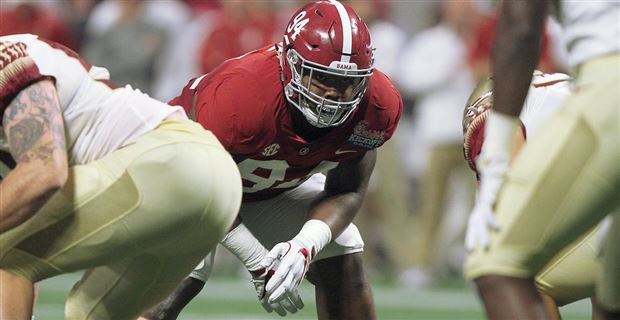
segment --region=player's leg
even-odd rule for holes
[[[185,277],[176,287],[169,296],[141,315],[137,320],[168,320],[177,319],[180,314],[187,304],[200,293],[205,286],[205,282],[201,280],[191,277]]]
[[[620,212],[615,212],[612,224],[608,230],[603,255],[603,269],[598,280],[597,287],[597,302],[600,312],[608,319],[620,319],[620,229]]]
[[[604,311],[600,309],[600,305],[598,303],[598,298],[597,300],[595,295],[590,300],[592,305],[591,308],[592,316],[592,320],[602,320],[606,319],[605,314],[604,316]]]
[[[94,268],[86,272],[82,278],[73,288],[66,302],[65,315],[67,319],[136,319],[137,311],[145,310],[157,302],[162,300],[170,292],[186,277],[189,271],[202,258],[203,252],[199,250],[194,252],[177,255],[173,257],[169,255],[160,255],[155,252],[130,258],[108,265]]]
[[[236,166],[229,155],[220,146],[194,142],[163,146],[144,154],[130,165],[128,170],[142,191],[142,206],[131,215],[123,219],[123,223],[132,234],[141,235],[140,239],[135,239],[136,255],[115,263],[93,269],[72,292],[67,304],[67,312],[72,312],[76,319],[81,319],[84,312],[98,318],[103,316],[112,319],[136,318],[138,314],[164,298],[180,283],[207,253],[213,249],[229,228],[239,208],[241,196],[241,182]],[[152,158],[164,166],[173,166],[174,170],[167,170],[153,163]],[[189,216],[195,208],[200,210],[198,215]],[[167,183],[162,189],[162,181]]]
[[[18,229],[0,237],[0,243],[17,243],[3,255],[0,266],[33,281],[37,281],[57,274],[109,264],[110,267],[121,268],[128,262],[147,268],[141,261],[150,255],[166,261],[153,263],[161,272],[168,272],[167,264],[179,256],[184,259],[173,263],[179,273],[188,274],[198,261],[212,249],[232,223],[240,203],[241,189],[239,174],[233,161],[214,138],[206,138],[191,125],[169,124],[152,133],[148,133],[134,143],[91,164],[72,168],[72,180],[60,191],[66,198],[61,204],[69,208],[64,213],[46,207],[29,221],[32,228],[25,231],[28,235],[24,238]],[[106,314],[115,319],[136,316],[146,304],[151,303],[151,296],[165,295],[174,286],[164,281],[158,285],[144,279],[157,280],[151,272],[139,272],[126,266],[128,271],[116,281],[108,282],[115,287],[110,291],[106,286],[84,285],[89,290],[87,296],[90,302],[116,298],[117,288],[122,294],[123,282],[150,283],[150,287],[141,289],[139,293],[120,304],[100,304],[95,310],[86,310],[92,303],[70,304],[69,310],[74,316],[93,312]],[[47,217],[54,214],[61,217],[49,224]],[[175,285],[180,279],[171,270],[171,280]],[[50,205],[53,209],[55,203],[51,200]]]
[[[79,166],[70,168],[68,180],[65,186],[48,201],[42,209],[30,219],[21,225],[0,235],[0,270],[0,307],[1,319],[27,319],[31,317],[34,298],[34,283],[44,278],[59,274],[58,270],[35,256],[54,250],[56,243],[56,235],[53,231],[62,231],[53,226],[66,226],[70,224],[73,206],[95,196],[112,184],[112,180],[105,176],[101,180],[99,168],[92,166]],[[45,229],[53,229],[52,233],[48,232],[49,238],[44,237],[38,240],[32,240],[39,234],[46,234]],[[33,248],[37,251],[29,252],[29,248]]]
[[[182,280],[179,284],[169,296],[155,306],[144,313],[138,320],[169,320],[176,319],[188,303],[196,296],[197,296],[204,287],[206,282],[212,271],[216,249],[215,247],[207,257],[202,260],[194,269],[189,276]]]
[[[595,281],[600,271],[600,260],[598,256],[599,228],[597,227],[589,232],[583,237],[572,243],[561,252],[540,272],[536,276],[535,280],[538,291],[546,307],[547,312],[552,319],[561,319],[558,307],[586,298],[594,296]]]
[[[317,292],[331,296],[337,295],[338,299],[332,299],[325,304],[317,303],[317,312],[319,316],[333,314],[328,310],[337,310],[344,306],[336,304],[343,301],[361,301],[370,303],[360,304],[356,312],[360,314],[375,315],[374,306],[370,292],[370,286],[364,274],[363,266],[359,255],[363,250],[364,243],[356,226],[352,223],[337,237],[318,253],[311,265],[311,269],[316,270],[311,277],[316,280],[317,269],[314,265],[329,258],[343,257],[323,263],[320,271],[325,279],[337,279],[331,286],[324,286]],[[305,216],[315,198],[323,190],[324,180],[324,175],[315,175],[297,188],[271,199],[263,201],[244,203],[240,211],[241,218],[247,227],[266,248],[271,248],[277,243],[291,239],[298,233],[306,220]],[[336,291],[338,287],[344,288],[348,286],[357,286],[357,291],[342,290]],[[348,268],[347,272],[342,272],[344,267]],[[323,299],[317,295],[317,301]],[[343,318],[347,318],[344,314]]]
[[[539,291],[554,299],[559,307],[582,299],[592,297],[594,293],[596,279],[600,272],[600,259],[598,255],[599,228],[597,227],[567,246],[546,265],[543,270],[536,275],[536,284]]]
[[[314,262],[309,269],[307,277],[309,281],[315,285],[315,291],[317,307],[317,314],[319,319],[376,319],[372,290],[363,270],[361,253],[354,253],[324,259]]]
[[[559,308],[554,298],[551,296],[543,292],[539,291],[538,292],[540,295],[544,305],[547,314],[549,318],[549,320],[562,320],[561,315],[559,311]]]
[[[561,320],[561,315],[558,308],[565,305],[594,295],[595,280],[599,273],[600,269],[600,262],[597,251],[597,244],[599,240],[598,233],[599,229],[596,228],[583,237],[579,239],[570,245],[553,259],[541,272],[536,275],[536,287],[543,301],[547,314],[551,320]],[[597,319],[594,315],[592,319]]]
[[[479,295],[483,302],[488,319],[549,319],[544,303],[538,294],[532,278],[520,278],[504,276],[490,275],[486,275],[475,279]],[[508,308],[505,307],[512,302],[520,307]],[[527,308],[521,307],[526,305]]]
[[[535,141],[530,142],[519,156],[509,174],[506,184],[498,200],[497,213],[502,228],[498,234],[492,234],[490,251],[476,251],[467,259],[466,272],[469,278],[475,279],[481,291],[491,318],[499,318],[526,310],[532,311],[531,317],[536,317],[542,303],[540,299],[530,299],[532,285],[523,279],[533,278],[553,256],[578,236],[594,226],[618,204],[617,190],[620,177],[618,162],[620,151],[616,139],[620,135],[618,121],[618,75],[615,71],[601,74],[597,69],[617,70],[619,58],[604,59],[592,65],[586,65],[582,70],[581,90],[571,98]],[[511,293],[512,297],[503,294],[499,291]]]
[[[34,297],[34,283],[28,279],[0,269],[0,319],[30,319],[33,311]]]

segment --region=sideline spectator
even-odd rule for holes
[[[406,47],[399,63],[400,69],[398,77],[403,93],[415,97],[416,105],[413,126],[414,134],[418,135],[416,139],[422,145],[408,146],[405,152],[409,152],[412,160],[418,161],[425,158],[420,190],[423,205],[414,225],[415,246],[411,250],[415,260],[414,265],[401,275],[401,283],[412,287],[427,286],[437,274],[440,262],[450,250],[446,249],[439,250],[438,244],[442,223],[452,202],[458,205],[456,209],[465,216],[473,199],[472,189],[467,178],[467,168],[462,160],[462,146],[461,119],[462,107],[474,86],[474,81],[466,63],[466,37],[470,32],[477,15],[477,8],[472,0],[451,0],[442,2],[437,6],[438,24],[418,33]],[[454,192],[450,192],[451,185],[458,187]]]
[[[34,34],[47,39],[61,44],[77,51],[78,43],[72,32],[68,22],[57,7],[57,2],[22,1],[6,2],[3,1],[0,7],[0,36],[7,35],[27,33]]]

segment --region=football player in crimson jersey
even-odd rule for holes
[[[191,80],[179,96],[171,101],[171,105],[180,105],[201,124],[215,133],[235,159],[242,175],[244,194],[240,213],[241,223],[227,235],[222,244],[238,256],[252,275],[259,298],[266,309],[283,315],[304,307],[296,290],[307,271],[307,279],[315,285],[318,317],[322,319],[374,319],[375,313],[371,289],[363,271],[361,256],[364,242],[352,221],[362,202],[375,161],[376,151],[394,132],[402,111],[402,99],[387,76],[373,68],[373,50],[370,35],[365,24],[350,7],[337,1],[320,1],[307,4],[295,13],[286,28],[282,43],[269,46],[227,61],[209,73]],[[197,271],[178,288],[176,293],[148,314],[146,318],[174,318],[186,302],[201,289],[208,275]]]

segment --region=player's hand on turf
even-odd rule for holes
[[[500,227],[495,215],[494,208],[500,188],[503,184],[505,175],[508,169],[509,161],[509,156],[500,154],[487,155],[481,154],[477,161],[481,179],[479,193],[477,194],[476,201],[474,208],[468,219],[468,225],[465,240],[465,246],[468,251],[472,251],[479,247],[483,249],[487,249],[489,245],[489,231],[492,230],[498,231]]]
[[[222,239],[221,244],[238,258],[244,265],[252,276],[252,282],[255,288],[259,300],[264,309],[270,313],[274,311],[281,316],[286,316],[288,307],[279,302],[268,302],[265,287],[272,275],[274,274],[277,263],[270,269],[261,266],[261,263],[268,253],[268,252],[247,228],[243,223],[240,223],[235,227]],[[291,312],[295,312],[298,308],[294,308]]]
[[[270,313],[274,311],[280,316],[284,316],[287,314],[286,309],[280,302],[269,303],[266,294],[265,285],[276,271],[264,268],[253,271],[249,271],[252,277],[252,283],[254,284],[258,299],[265,310]],[[296,312],[297,308],[296,310],[291,312]]]
[[[312,249],[306,246],[300,241],[293,239],[292,240],[277,244],[265,257],[260,265],[268,269],[275,269],[275,264],[279,263],[275,272],[266,285],[266,294],[269,303],[278,302],[290,312],[293,313],[305,306],[298,292],[298,288],[306,273],[314,253]]]

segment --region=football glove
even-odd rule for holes
[[[274,270],[269,270],[260,266],[260,263],[268,252],[245,226],[241,223],[227,234],[221,242],[221,244],[237,257],[244,265],[252,276],[252,282],[255,288],[259,300],[264,309],[270,313],[274,311],[281,316],[286,316],[286,310],[292,309],[295,313],[297,308],[286,308],[278,302],[267,303],[265,286]]]
[[[480,247],[483,249],[487,249],[489,245],[489,230],[499,230],[500,226],[496,220],[496,218],[492,208],[493,204],[489,201],[485,201],[477,200],[473,210],[469,217],[465,239],[465,246],[468,251],[473,251],[476,247]]]
[[[276,302],[280,302],[286,307],[299,309],[303,308],[303,303],[298,293],[298,287],[308,270],[310,263],[315,256],[325,245],[331,241],[331,230],[327,224],[320,220],[313,219],[306,222],[300,231],[299,234],[289,241],[277,244],[265,257],[261,262],[261,266],[267,269],[277,269],[266,286],[266,294],[270,303]]]
[[[269,303],[281,302],[288,307],[292,313],[299,309],[303,308],[304,305],[298,293],[298,287],[304,277],[313,256],[312,252],[314,248],[309,248],[305,246],[298,240],[292,239],[293,240],[277,244],[266,256],[260,264],[273,271],[275,263],[279,262],[277,269],[266,286],[266,290]]]
[[[273,270],[268,270],[262,267],[261,269],[250,271],[252,278],[252,282],[254,286],[259,300],[264,309],[269,313],[274,311],[281,316],[285,316],[290,308],[285,308],[280,302],[268,303],[266,295],[265,285],[269,280],[275,271]],[[297,311],[297,308],[293,309],[295,310],[289,311],[293,313]]]

